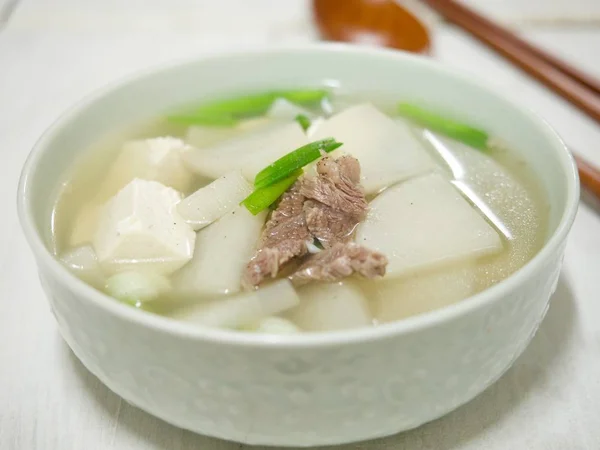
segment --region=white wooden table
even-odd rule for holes
[[[172,427],[126,404],[84,369],[61,340],[34,273],[34,262],[17,223],[14,198],[19,171],[33,143],[59,113],[90,90],[147,65],[184,57],[255,46],[315,40],[306,0],[221,0],[127,0],[0,0],[0,204],[3,213],[0,222],[0,449],[5,450],[193,450],[230,450],[245,447],[211,439]],[[349,449],[384,450],[480,450],[530,449],[535,450],[600,450],[600,271],[600,215],[591,207],[582,203],[567,250],[564,272],[546,320],[526,352],[500,381],[472,402],[442,419],[396,437],[343,447]],[[448,64],[458,66],[511,91],[518,91],[522,101],[543,114],[578,151],[600,165],[600,127],[454,28],[435,23],[436,57]],[[600,76],[600,0],[468,0],[473,4],[520,28],[527,37]]]

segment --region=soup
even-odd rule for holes
[[[84,281],[131,307],[208,327],[217,327],[246,332],[283,334],[368,327],[422,313],[466,299],[508,277],[534,256],[545,240],[548,208],[535,174],[514,149],[509,149],[483,131],[414,105],[392,102],[386,96],[334,94],[318,88],[252,94],[211,102],[125,129],[90,147],[66,175],[53,212],[54,251],[63,264]]]

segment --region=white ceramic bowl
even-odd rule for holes
[[[236,54],[193,61],[140,74],[83,100],[48,131],[32,152],[24,168],[18,195],[20,220],[38,266],[40,278],[63,337],[84,365],[113,391],[140,408],[175,425],[207,435],[246,443],[282,446],[337,444],[389,435],[421,425],[447,413],[476,396],[502,375],[528,344],[548,308],[549,299],[556,286],[567,236],[578,204],[578,179],[571,156],[559,138],[543,121],[496,92],[430,60],[397,52],[333,45],[318,45],[310,47]],[[117,302],[79,281],[56,261],[50,251],[50,213],[58,182],[77,154],[101,136],[123,125],[150,117],[194,99],[247,90],[319,85],[325,80],[337,80],[348,90],[383,92],[394,98],[413,100],[455,114],[504,138],[529,161],[541,177],[550,201],[550,226],[546,246],[525,267],[499,284],[463,302],[405,320],[371,329],[281,338],[198,328],[138,311]]]

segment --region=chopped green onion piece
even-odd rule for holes
[[[400,103],[397,108],[399,113],[404,116],[427,128],[445,135],[478,149],[486,149],[489,137],[486,132],[462,123],[443,117],[414,105],[404,103]]]
[[[190,125],[223,126],[235,126],[239,119],[264,115],[277,98],[284,98],[289,101],[301,105],[309,105],[317,103],[329,95],[328,91],[321,89],[301,89],[297,90],[281,90],[271,91],[212,102],[179,114],[168,115],[168,121]]]
[[[302,114],[298,114],[295,118],[296,121],[300,124],[304,131],[309,130],[307,129],[311,126],[311,122],[310,120],[307,116]]]
[[[249,117],[265,114],[276,98],[275,92],[264,92],[266,93],[255,94],[213,102],[200,107],[199,111],[212,114],[229,115],[236,117]]]
[[[319,158],[323,152],[329,153],[340,147],[342,143],[338,142],[333,138],[328,138],[310,143],[287,154],[262,170],[255,176],[254,187],[259,188],[268,186],[285,178],[295,171],[301,168]]]
[[[180,114],[168,116],[167,120],[173,123],[176,123],[184,125],[196,125],[214,127],[232,127],[238,124],[239,120],[227,115],[219,115],[217,114],[213,115],[201,113],[191,113],[189,114]]]
[[[315,104],[321,102],[325,98],[329,96],[329,92],[324,89],[305,89],[303,90],[297,90],[277,91],[275,92],[277,97],[282,97],[291,102],[302,105],[308,105]]]
[[[257,189],[253,192],[241,202],[253,215],[256,215],[274,203],[297,179],[302,173],[302,169],[298,169],[288,176],[269,186]]]

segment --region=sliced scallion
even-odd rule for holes
[[[287,177],[292,173],[319,158],[323,152],[328,153],[340,147],[342,143],[338,142],[333,138],[327,138],[310,143],[287,154],[262,170],[256,176],[254,182],[255,188],[262,188],[273,184]]]
[[[288,176],[269,186],[257,189],[253,192],[241,202],[253,215],[256,215],[277,201],[277,200],[297,179],[303,172],[302,169],[298,169],[290,174]]]
[[[486,132],[463,123],[444,117],[415,105],[404,103],[400,103],[396,109],[401,115],[410,119],[422,126],[457,140],[477,149],[486,149],[489,137]]]
[[[214,114],[196,113],[192,113],[186,114],[187,113],[175,114],[168,117],[169,122],[192,126],[193,125],[212,127],[232,127],[238,124],[239,120],[231,116]]]
[[[311,122],[309,118],[306,115],[302,114],[298,114],[295,118],[295,119],[300,125],[303,129],[305,132],[311,126]]]
[[[194,124],[212,126],[235,126],[240,119],[264,115],[269,109],[274,101],[278,98],[283,98],[293,103],[304,106],[310,106],[316,104],[329,95],[328,91],[321,89],[298,89],[294,90],[277,90],[248,95],[211,102],[189,110],[166,117],[169,121],[191,125]]]
[[[208,113],[219,115],[230,115],[234,117],[251,117],[265,114],[277,96],[273,92],[265,92],[213,102],[200,107],[199,110]]]
[[[306,106],[312,105],[321,102],[325,98],[329,96],[329,92],[324,89],[299,89],[297,90],[285,90],[275,91],[277,97],[281,97],[293,103]]]

